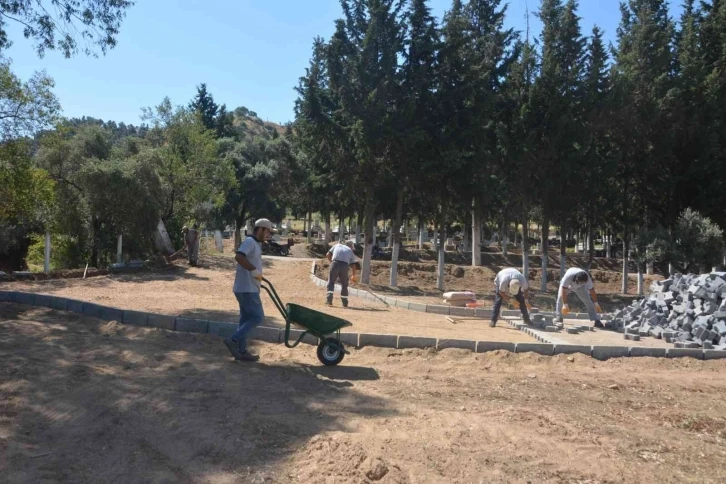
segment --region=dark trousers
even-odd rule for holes
[[[333,298],[336,280],[339,280],[341,285],[341,297],[343,301],[347,303],[348,295],[349,273],[349,265],[343,262],[334,261],[331,263],[327,287],[327,300],[330,302]]]
[[[495,299],[493,308],[492,317],[491,321],[496,323],[499,317],[501,307],[503,302],[503,298],[499,292],[498,288],[495,288]],[[520,309],[525,320],[529,319],[528,312],[522,289],[521,288],[517,295],[514,296],[515,300],[519,303]]]

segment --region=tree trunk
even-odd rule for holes
[[[439,226],[438,249],[437,284],[437,289],[444,291],[445,260],[446,216],[446,208],[444,204],[442,204]]]
[[[308,225],[307,240],[307,244],[311,244],[312,242],[312,208],[308,213]]]
[[[501,229],[501,241],[502,253],[505,258],[508,256],[508,237],[509,227],[506,218],[502,220]]]
[[[98,268],[99,260],[99,243],[100,222],[93,215],[91,224],[92,230],[92,243],[91,262],[91,266]]]
[[[402,216],[403,203],[404,193],[402,188],[400,188],[397,197],[395,217],[392,227],[393,235],[393,243],[390,278],[390,287],[397,287],[397,270],[398,260],[401,242],[400,228]]]
[[[346,230],[344,216],[341,214],[339,214],[338,236],[341,242],[345,240],[345,234]]]
[[[481,266],[481,217],[479,211],[479,207],[477,206],[476,201],[474,201],[472,211],[472,266]]]
[[[642,262],[638,262],[637,267],[638,267],[637,276],[637,295],[641,298],[644,294],[644,285],[643,268],[643,264]]]
[[[594,257],[594,237],[592,224],[589,224],[588,237],[588,247],[589,255],[587,267],[587,272],[590,273]]]
[[[324,240],[325,244],[329,244],[332,240],[331,216],[329,212],[325,214],[325,238]]]
[[[541,235],[542,252],[541,265],[542,272],[541,279],[541,288],[540,288],[543,293],[547,291],[547,276],[548,254],[549,221],[548,216],[544,215],[542,224]]]
[[[363,264],[361,278],[361,282],[364,284],[369,284],[370,278],[371,257],[373,244],[374,244],[374,229],[375,219],[374,221],[375,206],[372,201],[367,201],[364,210],[365,236],[365,243],[363,257]]]
[[[567,269],[566,266],[566,256],[567,244],[566,229],[566,225],[563,223],[560,228],[560,263],[559,261],[560,269],[560,282],[564,277],[565,273]]]
[[[522,226],[522,272],[525,277],[528,281],[529,279],[529,222],[525,216]]]
[[[608,229],[606,233],[607,233],[606,244],[606,258],[610,259],[611,257],[612,259],[612,236],[610,230]]]
[[[621,291],[624,295],[628,293],[628,259],[629,244],[627,228],[626,230],[625,228],[623,238],[623,259],[622,274],[623,278],[622,282]]]
[[[419,216],[418,227],[419,231],[418,240],[418,248],[419,250],[423,250],[423,245],[427,234],[426,225],[425,221],[420,217]]]

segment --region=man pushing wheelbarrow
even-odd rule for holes
[[[251,362],[258,361],[260,357],[247,350],[247,337],[250,331],[261,324],[265,318],[259,291],[263,288],[269,295],[286,322],[284,342],[288,348],[296,347],[308,333],[319,340],[317,354],[320,361],[327,366],[333,366],[341,362],[347,352],[341,342],[340,329],[352,325],[348,321],[294,304],[284,305],[269,281],[262,277],[262,242],[274,232],[272,224],[268,219],[260,219],[255,222],[254,233],[245,239],[238,249],[235,257],[237,264],[233,290],[240,306],[240,320],[236,331],[232,336],[223,340],[235,360]],[[294,342],[290,342],[291,323],[305,329]],[[335,333],[337,337],[329,337]]]

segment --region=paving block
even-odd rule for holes
[[[253,340],[257,340],[262,341],[273,343],[281,343],[282,333],[284,330],[278,328],[259,326],[254,328],[248,333],[248,337]],[[178,327],[179,321],[177,318],[177,330],[179,330]],[[317,337],[316,339],[316,345],[317,343]]]
[[[437,339],[428,337],[400,336],[398,338],[397,346],[399,349],[412,348],[418,348],[422,349],[427,348],[436,348],[437,344]]]
[[[84,302],[82,308],[83,314],[90,317],[101,318],[101,313],[102,307],[98,305],[91,303]]]
[[[465,349],[473,351],[476,351],[477,342],[472,340],[448,339],[438,339],[437,344],[437,350],[441,350],[451,348]]]
[[[629,348],[624,346],[593,346],[592,351],[592,357],[599,360],[606,360],[610,358],[623,357],[629,357]]]
[[[84,302],[71,299],[67,299],[67,305],[66,309],[67,311],[79,314],[83,314],[83,308]]]
[[[204,320],[201,320],[177,317],[175,323],[175,331],[179,332],[202,333],[208,333],[208,321]]]
[[[116,321],[121,322],[123,319],[123,310],[116,308],[100,306],[101,312],[100,319],[107,321]]]
[[[580,330],[581,331],[585,332],[594,331],[594,327],[589,325],[579,325],[581,326],[576,326],[575,328]]]
[[[149,313],[148,316],[148,326],[163,329],[174,331],[175,327],[175,317],[173,316],[157,314]],[[85,304],[84,306],[84,313],[85,311]]]
[[[60,297],[56,296],[52,296],[51,303],[51,305],[52,309],[65,311],[67,308],[67,298]]]
[[[662,338],[663,330],[661,327],[654,327],[649,331],[650,336],[657,338],[655,339],[660,339]]]
[[[359,346],[359,333],[341,333],[340,337],[340,341],[346,346],[355,347]],[[281,335],[282,337],[282,330]]]
[[[410,302],[409,305],[408,309],[414,311],[422,312],[426,312],[427,305],[422,303]]]
[[[569,334],[578,334],[580,333],[580,329],[578,328],[568,327],[565,331]]]
[[[661,348],[639,347],[630,347],[630,357],[666,357],[666,348]]]
[[[476,308],[475,311],[475,317],[480,318],[486,319],[490,319],[492,317],[492,313],[493,313],[492,309],[488,309]]]
[[[700,349],[692,348],[668,348],[666,355],[668,358],[685,357],[691,357],[697,359],[704,359],[704,350]]]
[[[554,354],[554,345],[547,343],[517,343],[515,349],[516,353],[532,352],[543,355],[550,356]]]
[[[702,348],[705,350],[712,350],[714,347],[712,342],[708,341],[703,341]]]
[[[544,329],[547,332],[558,332],[559,330],[560,329],[556,326],[552,325],[547,325],[549,326],[545,326]]]
[[[640,341],[640,335],[629,334],[625,334],[624,337],[624,339],[632,341]]]
[[[450,307],[450,316],[467,317],[475,317],[475,308],[457,307]]]
[[[575,345],[561,344],[557,344],[554,348],[554,354],[566,354],[581,353],[590,356],[592,351],[592,346],[586,345]]]
[[[52,297],[48,295],[38,294],[36,294],[35,299],[34,305],[40,307],[44,307],[51,308],[52,306]],[[16,299],[17,301],[17,297],[16,295]]]
[[[478,341],[476,344],[476,353],[482,353],[492,351],[501,350],[505,350],[514,353],[516,350],[516,343],[509,342],[491,341]]]
[[[138,311],[128,310],[123,310],[123,324],[141,326],[146,326],[148,321],[148,313]]]
[[[208,329],[208,333],[217,336],[224,338],[229,337],[233,335],[237,328],[237,324],[233,323],[213,321],[209,321]]]
[[[428,313],[445,315],[449,315],[450,313],[450,307],[448,306],[436,305],[427,305],[426,308],[426,312]]]
[[[397,348],[397,342],[398,336],[396,335],[377,334],[361,333],[359,336],[359,344],[361,347],[368,346],[372,346],[390,348]]]
[[[518,309],[514,310],[501,310],[501,314],[500,312],[501,317],[518,317],[522,315],[521,311]]]
[[[400,299],[397,299],[395,305],[397,307],[408,310],[410,309],[410,303],[411,302]]]
[[[726,350],[704,350],[703,352],[705,361],[706,360],[721,359],[726,359]]]
[[[35,305],[36,295],[32,293],[24,293],[18,292],[14,294],[14,302],[21,304],[30,305]]]

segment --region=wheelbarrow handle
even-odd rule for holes
[[[262,280],[266,285],[259,286],[266,291],[275,305],[287,323],[288,320],[288,315],[284,305],[281,299],[276,291],[270,281],[263,277]]]

